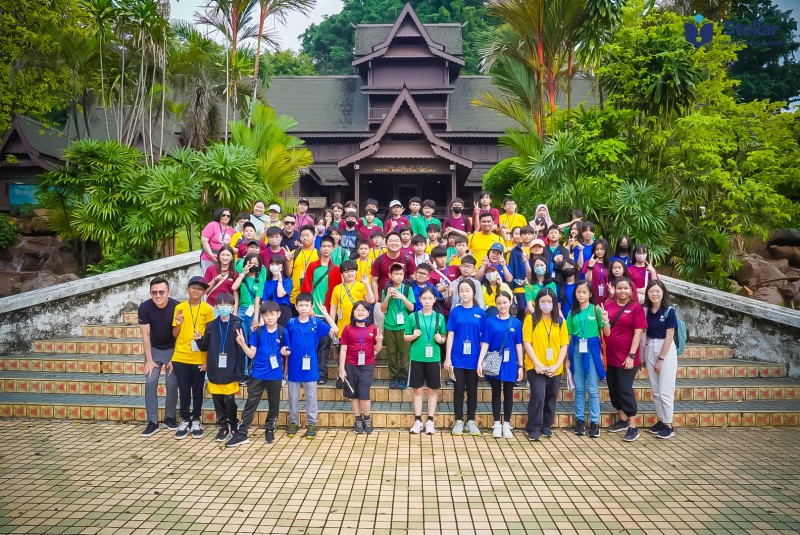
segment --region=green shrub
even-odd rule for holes
[[[15,224],[9,219],[4,217],[0,217],[0,252],[10,247],[15,244],[19,236]]]

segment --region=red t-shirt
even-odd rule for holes
[[[471,220],[462,215],[458,217],[452,216],[445,218],[444,223],[444,230],[451,228],[462,231],[466,232],[468,234],[472,232],[472,225]]]
[[[646,266],[640,267],[633,265],[628,267],[630,278],[634,285],[638,288],[646,288],[646,280],[649,284],[649,282],[653,278],[648,274]]]
[[[375,325],[369,325],[364,328],[357,327],[352,325],[347,325],[341,334],[340,339],[340,344],[346,347],[346,352],[345,363],[353,365],[358,365],[358,353],[363,350],[365,354],[365,364],[374,364],[375,360],[374,346],[377,333],[377,329]]]
[[[247,254],[247,245],[250,240],[243,240],[237,247],[237,252],[238,258],[244,258]],[[261,253],[268,245],[263,241],[258,240],[261,248]]]
[[[269,270],[269,264],[271,259],[274,255],[283,256],[285,259],[285,252],[283,249],[279,249],[277,252],[273,252],[268,246],[260,251],[260,255],[263,265]]]
[[[480,208],[478,212],[473,212],[473,224],[476,229],[479,229],[479,220],[482,215],[486,213],[490,213],[492,215],[494,224],[499,226],[499,210],[496,208],[491,208],[487,210]]]
[[[383,253],[372,263],[372,275],[373,279],[377,278],[378,282],[378,289],[380,293],[386,286],[389,280],[389,269],[393,264],[398,263],[404,265],[404,280],[410,277],[416,270],[416,265],[413,259],[410,255],[404,255],[400,252],[396,258],[389,258],[388,253]]]
[[[643,309],[634,296],[634,300],[629,302],[626,309],[620,316],[612,328],[610,336],[606,337],[606,348],[607,362],[608,366],[623,367],[627,356],[630,351],[635,329],[647,329],[647,320]],[[609,322],[613,321],[623,307],[615,301],[609,301],[604,305],[609,317]],[[640,366],[640,354],[637,346],[634,366]]]
[[[401,216],[396,219],[390,217],[385,220],[383,227],[387,233],[392,231],[397,232],[399,231],[400,227],[406,227],[411,228],[411,224],[408,218],[404,216]],[[392,228],[392,221],[396,222],[394,228]]]
[[[228,278],[223,280],[221,284],[207,296],[207,303],[212,306],[216,306],[216,296],[223,293],[232,293],[232,285],[236,278],[237,275],[232,262],[229,268]],[[216,265],[212,265],[207,268],[204,275],[204,281],[212,287],[216,284],[213,279],[219,274],[218,269]]]

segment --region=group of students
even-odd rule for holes
[[[154,398],[159,374],[166,366],[167,384],[166,426],[175,430],[177,438],[204,436],[200,416],[206,374],[219,428],[216,438],[231,448],[248,442],[248,431],[263,393],[267,392],[266,442],[274,442],[282,385],[288,385],[289,420],[287,437],[298,433],[300,388],[306,398],[307,439],[317,433],[317,386],[327,384],[330,352],[338,346],[337,384],[352,403],[356,433],[371,433],[370,394],[378,352],[387,360],[392,389],[414,388],[412,433],[436,433],[434,420],[443,368],[454,386],[454,434],[482,434],[475,421],[479,381],[488,380],[492,390],[493,438],[512,438],[513,388],[525,380],[531,389],[525,432],[532,442],[551,436],[557,396],[564,375],[575,389],[575,434],[596,438],[600,431],[599,381],[606,379],[617,419],[607,431],[624,432],[626,442],[639,438],[633,382],[642,359],[646,362],[659,421],[649,430],[659,438],[674,437],[672,422],[677,364],[675,337],[677,319],[665,288],[649,261],[647,247],[620,236],[613,251],[605,239],[594,239],[595,226],[575,210],[569,223],[554,224],[545,205],[538,206],[531,222],[517,212],[513,198],[503,200],[503,214],[491,206],[491,196],[483,191],[468,218],[462,199],[453,199],[443,223],[434,217],[435,203],[411,198],[407,217],[401,202],[391,201],[387,220],[377,219],[378,202],[368,199],[361,218],[354,203],[336,204],[316,220],[308,214],[308,199],[300,199],[297,213],[280,217],[281,207],[257,202],[251,214],[240,214],[233,225],[231,210],[221,209],[202,232],[204,275],[189,279],[187,303],[171,301],[167,282],[156,278],[151,284],[151,299],[141,304],[139,316],[145,348],[146,397]],[[158,431],[156,399],[149,399],[147,437]],[[249,394],[239,421],[235,397],[243,383]],[[427,391],[427,420],[422,420],[424,387]],[[180,424],[175,420],[175,400],[180,397]]]

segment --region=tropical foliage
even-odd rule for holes
[[[742,47],[716,28],[712,45],[696,49],[685,40],[682,16],[662,11],[643,12],[641,7],[629,6],[623,11],[616,29],[599,51],[603,59],[597,69],[605,97],[601,106],[557,111],[548,118],[549,135],[539,142],[539,133],[531,128],[507,132],[506,145],[515,149],[517,156],[497,165],[484,179],[495,195],[511,194],[521,202],[520,210],[531,212],[539,202],[546,202],[557,219],[566,220],[571,209],[580,207],[608,236],[629,235],[634,242],[648,243],[655,258],[687,279],[725,288],[729,275],[738,268],[737,256],[746,237],[764,238],[771,229],[796,224],[800,218],[797,194],[800,189],[800,129],[794,113],[780,113],[784,103],[764,101],[736,103],[736,81],[728,77],[728,66],[735,61]],[[530,103],[507,91],[503,95],[513,106],[524,107]],[[501,92],[508,80],[490,70]],[[523,180],[513,180],[515,172],[522,172]],[[507,56],[519,61],[518,52]]]

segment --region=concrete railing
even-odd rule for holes
[[[787,364],[791,376],[800,376],[800,312],[787,308],[769,304],[676,279],[662,276],[661,277],[687,325],[689,343],[730,344],[734,349],[734,355],[738,358]]]
[[[200,274],[199,252],[190,252],[124,269],[0,299],[0,352],[23,352],[31,350],[34,339],[80,336],[82,325],[98,323],[117,323],[122,320],[122,310],[136,310],[138,304],[149,297],[149,281],[156,276],[163,276],[168,280],[173,294],[185,295],[189,277]]]

